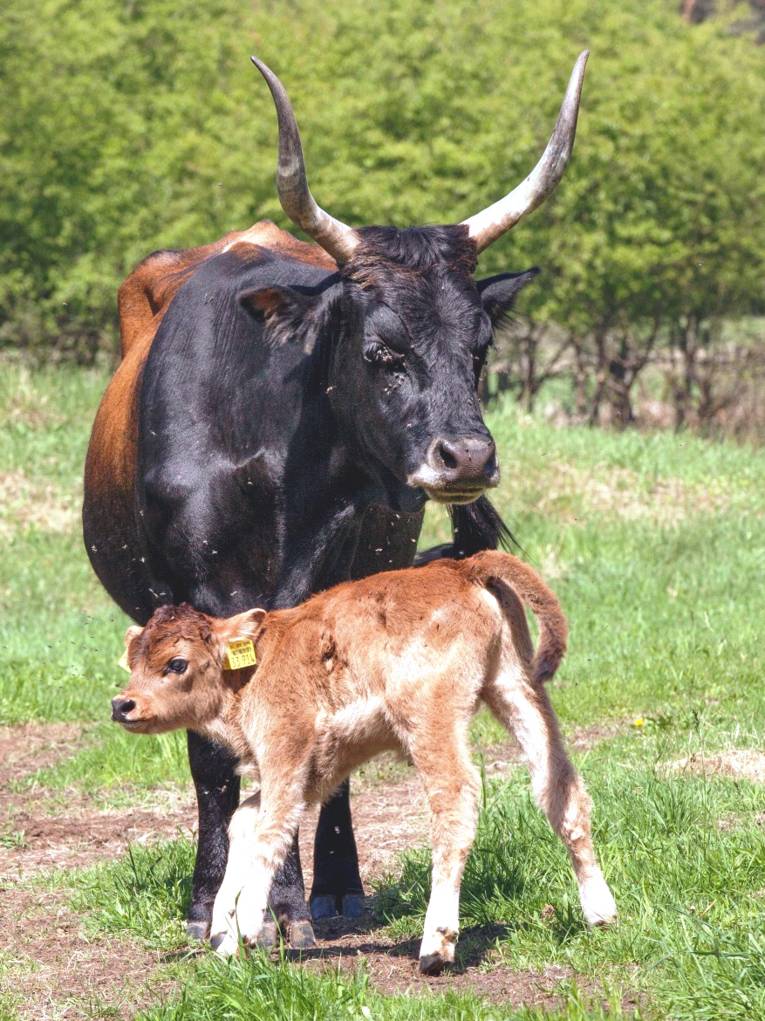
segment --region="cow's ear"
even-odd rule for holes
[[[512,273],[501,274],[475,282],[485,310],[494,324],[498,322],[512,307],[518,292],[540,272],[539,268],[534,267],[521,273]]]
[[[291,315],[296,315],[306,312],[315,299],[293,288],[276,286],[267,288],[246,290],[239,294],[239,301],[246,309],[257,317],[268,319],[279,313]]]
[[[338,297],[342,294],[342,285],[338,282],[317,293],[314,289],[305,291],[296,288],[280,286],[241,292],[238,299],[245,309],[256,318],[268,324],[267,338],[276,343],[299,340],[307,353],[312,350],[318,331],[323,328],[336,306]]]

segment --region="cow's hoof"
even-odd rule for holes
[[[206,941],[210,933],[210,922],[207,920],[192,920],[188,919],[186,923],[186,931],[189,938],[196,941]]]
[[[365,899],[363,895],[357,894],[347,894],[342,897],[341,902],[341,914],[345,917],[352,919],[360,918],[365,912]]]
[[[310,904],[311,915],[314,921],[334,917],[338,914],[335,895],[319,895],[311,899]]]
[[[306,920],[300,920],[292,923],[289,927],[289,943],[292,949],[299,950],[308,949],[315,946],[316,942],[313,928],[310,921]]]
[[[419,970],[422,975],[435,976],[440,975],[444,968],[449,962],[440,953],[431,953],[419,958]]]

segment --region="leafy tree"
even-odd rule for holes
[[[215,0],[201,7],[186,0],[13,0],[0,29],[5,101],[0,120],[0,343],[37,349],[47,357],[69,352],[85,359],[113,341],[115,287],[133,264],[153,249],[197,244],[266,216],[286,225],[273,186],[276,128],[270,96],[246,57],[254,50],[286,80],[304,132],[312,186],[321,203],[351,224],[448,222],[463,219],[522,179],[536,160],[551,128],[570,67],[581,48],[592,49],[574,160],[553,199],[481,257],[486,273],[538,264],[545,273],[524,295],[524,307],[536,325],[570,333],[586,368],[586,400],[613,402],[629,418],[629,393],[647,351],[670,342],[688,325],[756,311],[762,302],[765,166],[763,51],[710,23],[689,27],[666,0],[614,5],[606,0],[519,0],[515,3],[397,0],[378,6],[351,0],[335,5]]]

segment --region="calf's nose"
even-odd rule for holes
[[[136,704],[133,699],[122,697],[117,697],[112,700],[112,721],[121,722],[127,719],[128,714],[135,708]]]
[[[438,437],[431,443],[426,456],[427,464],[442,477],[444,482],[471,482],[491,485],[496,482],[498,475],[495,444],[489,436],[475,434],[455,437]]]

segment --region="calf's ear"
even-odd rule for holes
[[[125,633],[124,640],[126,650],[128,649],[133,640],[141,635],[144,629],[141,626],[133,625],[128,627]]]
[[[126,630],[124,638],[124,651],[118,662],[119,666],[130,673],[131,669],[128,658],[128,654],[131,643],[136,638],[142,633],[143,628],[138,626],[132,625]]]
[[[221,641],[228,642],[240,639],[254,639],[267,615],[267,610],[260,608],[254,608],[217,622],[216,630]]]
[[[519,273],[506,273],[477,281],[476,285],[481,297],[482,303],[493,324],[497,323],[501,317],[509,312],[519,291],[541,271],[534,267],[526,271]]]

